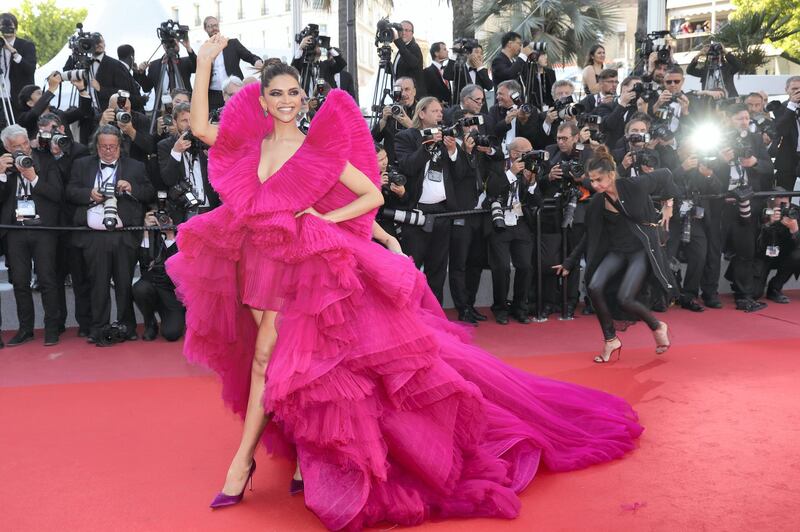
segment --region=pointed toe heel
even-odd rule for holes
[[[304,482],[301,478],[301,480],[292,479],[290,483],[289,492],[292,496],[296,495],[304,491]]]
[[[217,509],[235,505],[241,502],[243,498],[245,489],[249,483],[250,491],[253,491],[253,474],[256,469],[256,463],[253,459],[247,478],[245,482],[245,486],[239,494],[235,495],[228,495],[222,492],[218,493],[212,501],[209,506],[212,509]]]
[[[594,362],[600,364],[615,362],[619,360],[621,356],[622,345],[620,344],[617,348],[613,349],[609,354],[608,358],[604,358],[602,354],[594,357]],[[616,338],[613,339],[607,342],[607,343],[619,340]]]

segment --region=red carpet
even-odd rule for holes
[[[512,364],[532,372],[599,388],[625,397],[638,411],[646,429],[638,449],[623,460],[573,473],[541,473],[522,495],[522,515],[514,521],[459,520],[425,524],[420,530],[458,531],[475,530],[800,530],[800,302],[782,306],[774,304],[756,315],[732,311],[728,300],[726,309],[696,314],[674,309],[664,315],[674,333],[672,349],[662,358],[654,356],[651,336],[641,324],[620,335],[625,343],[620,363],[601,367],[590,362],[600,335],[594,317],[526,326],[485,324],[476,330],[476,341]],[[109,349],[90,348],[70,331],[56,348],[43,348],[39,332],[36,342],[0,353],[0,530],[111,530],[172,531],[195,530],[322,530],[300,498],[286,493],[293,465],[268,458],[259,450],[255,489],[240,506],[212,514],[206,506],[222,482],[240,434],[240,423],[221,407],[216,380],[183,362],[178,344],[136,342]]]

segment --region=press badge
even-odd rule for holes
[[[521,202],[517,201],[512,202],[512,207],[511,212],[516,216],[521,216],[523,215]]]
[[[771,245],[766,247],[766,256],[770,258],[775,258],[779,256],[780,252],[780,246]]]
[[[429,170],[426,175],[427,179],[433,182],[439,182],[443,181],[443,173],[439,171],[433,170]]]
[[[19,199],[17,201],[16,215],[16,219],[19,220],[36,218],[36,212],[35,203],[33,200]]]
[[[517,224],[517,217],[514,213],[512,209],[511,211],[505,211],[504,214],[504,222],[506,226],[516,226]]]

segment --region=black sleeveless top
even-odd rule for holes
[[[603,215],[604,229],[605,234],[604,237],[608,239],[608,250],[624,253],[632,253],[644,248],[639,240],[633,233],[625,219],[625,217],[617,212],[613,212],[608,209],[604,209]]]

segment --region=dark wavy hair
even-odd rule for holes
[[[588,54],[587,59],[584,66],[589,66],[594,64],[594,61],[593,56],[596,52],[597,50],[601,49],[601,48],[605,50],[605,46],[598,44],[592,46],[589,50]]]
[[[262,90],[268,87],[272,80],[276,77],[282,75],[287,75],[291,76],[300,83],[300,74],[294,67],[277,58],[270,58],[265,61],[261,70],[260,77]]]

